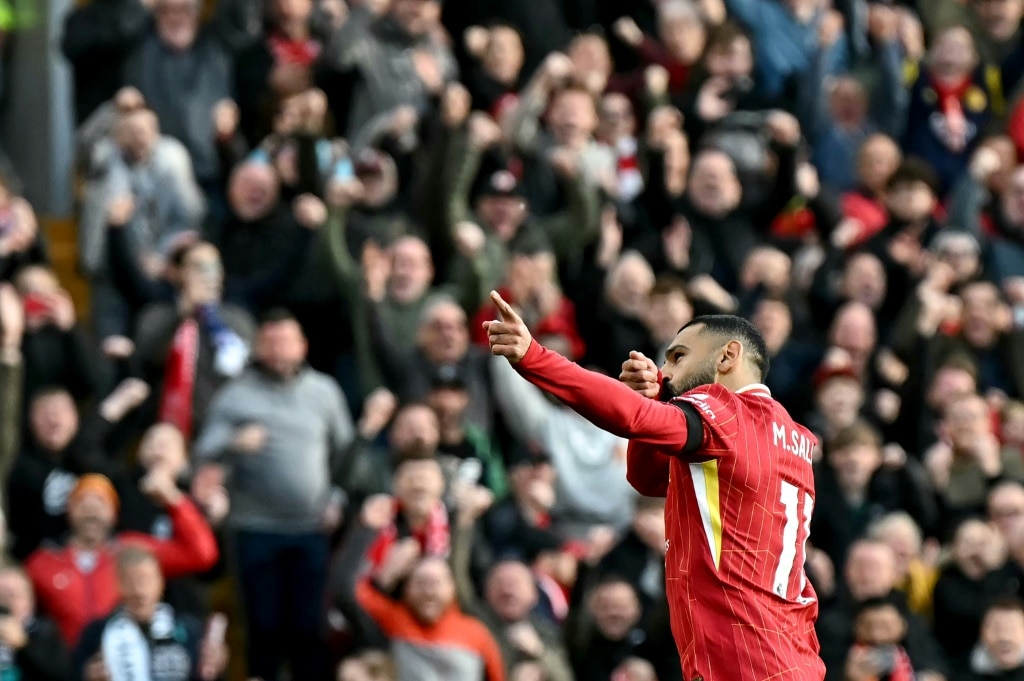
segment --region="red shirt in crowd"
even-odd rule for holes
[[[144,547],[155,555],[166,579],[170,579],[207,571],[215,565],[219,553],[215,537],[204,518],[190,500],[184,499],[167,510],[174,528],[172,538],[162,540],[144,533],[128,532],[117,535],[113,542],[93,553],[81,552],[69,546],[37,549],[26,561],[26,570],[32,582],[40,605],[54,620],[67,644],[74,648],[83,629],[91,622],[109,615],[119,602],[115,558],[118,545],[132,544]]]
[[[554,311],[531,326],[530,331],[536,337],[542,338],[546,336],[562,336],[570,342],[573,357],[580,358],[584,356],[586,348],[585,344],[578,330],[576,322],[575,307],[569,299],[562,295],[559,305]],[[473,342],[483,346],[488,346],[488,336],[483,327],[483,323],[497,318],[497,310],[493,305],[487,304],[476,313],[471,327]],[[501,288],[498,292],[511,305],[516,305],[516,301],[507,288]]]

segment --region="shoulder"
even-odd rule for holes
[[[467,640],[482,649],[491,645],[496,645],[496,640],[490,631],[481,620],[468,614],[462,613],[456,624],[462,631]]]
[[[47,544],[37,549],[29,555],[25,562],[25,569],[30,575],[44,573],[60,563],[64,562],[67,555],[67,550],[63,547]]]
[[[203,623],[196,617],[190,614],[175,612],[176,628],[185,634],[185,641],[182,642],[190,645],[198,643],[203,637],[205,628]]]
[[[251,314],[241,307],[232,303],[225,302],[220,305],[219,311],[225,321],[233,330],[246,332],[255,327],[255,323]]]
[[[739,403],[738,395],[718,384],[709,384],[690,391],[674,399],[673,403],[678,406],[689,405],[693,407],[703,420],[711,424],[721,423],[735,415]]]
[[[79,651],[88,654],[100,648],[104,630],[114,615],[109,616],[94,620],[86,626],[79,638],[77,647]]]
[[[306,389],[315,396],[330,399],[333,404],[339,401],[344,401],[344,396],[338,384],[333,377],[308,367],[303,369],[301,379]]]
[[[218,401],[223,401],[226,396],[236,396],[258,390],[262,387],[263,379],[258,370],[251,368],[247,368],[241,374],[225,383],[217,392]]]
[[[37,615],[33,619],[29,628],[31,635],[39,640],[47,642],[48,645],[56,647],[62,650],[66,647],[61,637],[59,629],[54,621],[45,616]]]
[[[165,323],[177,321],[179,315],[175,306],[170,303],[154,303],[144,307],[140,313],[139,318],[139,328],[143,329],[147,328],[146,324],[159,323]]]
[[[191,167],[191,158],[184,144],[175,138],[168,135],[163,135],[156,144],[155,157],[163,169],[172,171],[183,170]]]

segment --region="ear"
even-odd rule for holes
[[[743,346],[738,340],[730,340],[722,349],[716,367],[717,372],[721,374],[726,374],[738,368],[743,358]]]

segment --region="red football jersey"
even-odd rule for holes
[[[805,549],[814,502],[812,455],[816,442],[809,430],[795,423],[764,385],[754,385],[735,393],[719,385],[704,386],[677,398],[700,417],[704,437],[692,454],[686,454],[692,421],[680,406],[644,398],[617,381],[583,369],[534,343],[516,368],[527,380],[550,392],[597,425],[630,440],[627,477],[640,494],[666,497],[666,589],[674,633],[686,681],[822,681],[825,673],[814,628],[817,600],[804,572]]]
[[[630,478],[642,493],[666,495],[666,590],[671,609],[673,634],[679,646],[685,679],[760,681],[767,679],[820,680],[825,674],[813,625],[817,616],[816,596],[802,569],[814,500],[812,457],[816,439],[805,427],[796,424],[765,386],[755,385],[734,394],[718,384],[696,389],[677,399],[694,406],[704,425],[703,443],[695,453],[686,457],[657,451],[658,447],[634,441],[629,452]]]

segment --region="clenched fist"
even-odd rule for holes
[[[658,379],[658,370],[654,361],[638,351],[633,351],[623,365],[619,380],[635,391],[651,399],[659,397],[661,388]]]

